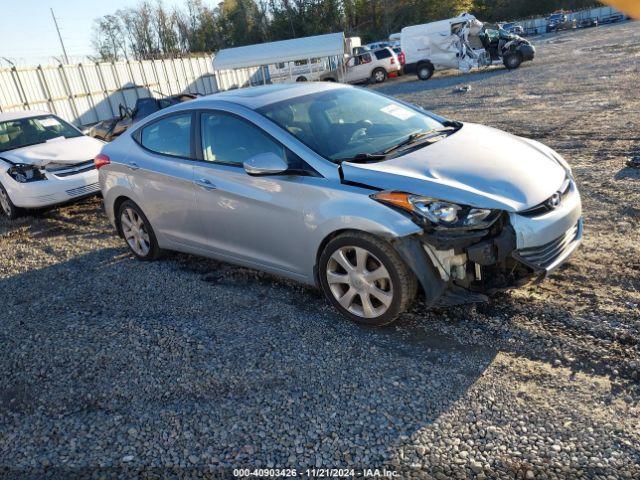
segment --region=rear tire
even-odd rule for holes
[[[377,68],[372,72],[371,81],[373,83],[383,83],[387,78],[387,73],[385,69],[381,68]]]
[[[18,207],[15,206],[11,200],[7,192],[2,184],[0,184],[0,212],[4,214],[9,220],[13,220],[21,215],[23,211]]]
[[[145,261],[152,261],[158,258],[162,252],[159,246],[153,229],[149,221],[137,204],[130,200],[126,200],[120,206],[117,217],[118,221],[118,228],[125,240],[130,251],[139,259]]]
[[[308,81],[306,77],[305,76],[301,76],[296,79],[296,82],[306,82]]]
[[[411,270],[391,245],[383,240],[365,232],[348,232],[337,236],[329,242],[320,255],[317,269],[321,287],[329,302],[346,318],[364,325],[381,326],[390,324],[409,308],[415,298],[417,290],[417,279]]]
[[[511,52],[507,54],[507,55],[503,57],[503,63],[506,68],[510,70],[517,69],[521,64],[523,60],[522,55],[518,52]]]
[[[417,66],[416,73],[419,79],[424,81],[429,80],[433,76],[434,72],[434,68],[432,64],[428,63],[422,63]]]

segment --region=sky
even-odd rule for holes
[[[54,56],[61,56],[62,52],[50,11],[50,7],[54,10],[69,57],[72,62],[77,58],[94,53],[91,45],[92,29],[94,19],[119,9],[137,5],[138,0],[0,0],[0,66],[9,66],[1,57],[7,57],[19,65],[31,65],[48,62]],[[169,7],[184,4],[184,0],[163,0],[163,4]]]

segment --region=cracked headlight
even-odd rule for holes
[[[481,229],[489,227],[499,216],[500,210],[484,209],[461,205],[436,199],[429,197],[402,192],[384,191],[371,195],[371,198],[382,203],[410,212],[421,224],[428,223],[437,229],[441,228],[452,229]]]
[[[25,183],[37,181],[46,180],[46,177],[37,167],[29,165],[18,164],[9,168],[7,172],[16,182],[21,183]]]

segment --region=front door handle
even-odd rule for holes
[[[208,190],[212,190],[216,188],[216,187],[209,179],[205,178],[201,178],[199,179],[194,181],[195,184],[203,188]]]
[[[134,162],[128,162],[130,163],[128,165],[130,169],[135,170],[139,169],[140,168],[138,164]]]

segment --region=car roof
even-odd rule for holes
[[[190,109],[212,107],[217,103],[221,101],[238,104],[251,109],[255,110],[267,105],[290,99],[324,91],[340,89],[355,88],[348,85],[332,82],[296,82],[298,83],[268,85],[239,89],[225,91],[202,97],[180,104]]]
[[[51,113],[46,111],[35,111],[17,110],[19,111],[4,112],[0,114],[0,122],[5,121],[9,121],[45,115],[51,115]]]

